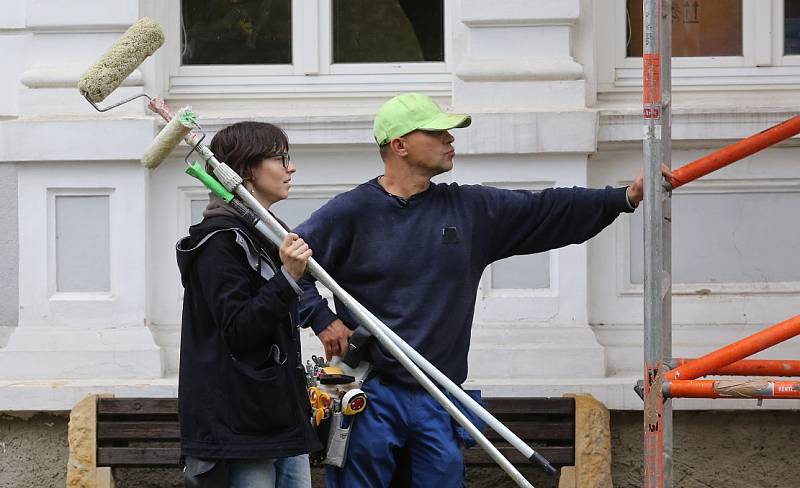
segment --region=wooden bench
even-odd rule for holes
[[[566,397],[556,398],[486,398],[487,410],[520,438],[556,466],[574,465],[575,455],[575,398]],[[487,437],[509,461],[516,465],[530,463],[523,455],[492,430],[487,428],[485,432]],[[472,465],[479,466],[496,464],[482,448],[476,446],[465,451],[465,462],[468,466]]]
[[[131,467],[164,468],[178,468],[180,455],[177,398],[121,398],[88,396],[76,405],[70,414],[69,432],[70,458],[68,466],[67,487],[89,487],[108,488],[114,486],[112,469]],[[610,482],[610,436],[606,446],[582,446],[580,441],[584,436],[576,436],[576,432],[597,427],[598,409],[601,417],[605,414],[604,429],[608,433],[608,411],[598,402],[586,395],[576,397],[554,398],[490,398],[486,400],[490,412],[553,464],[562,467],[560,486],[566,488],[604,486],[579,477],[582,464],[593,466],[597,464],[595,451],[606,457],[600,464],[606,463]],[[487,436],[513,464],[523,466],[531,466],[529,461],[491,430],[487,428]],[[465,461],[468,467],[494,466],[494,462],[480,447],[465,450]],[[594,425],[580,425],[587,422]]]

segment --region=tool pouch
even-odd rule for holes
[[[362,360],[365,358],[373,338],[370,332],[363,325],[358,327],[357,327],[349,339],[348,351],[342,359],[343,363],[352,368],[357,368]]]
[[[345,463],[350,431],[355,417],[346,417],[340,412],[332,413],[331,426],[328,438],[326,458],[322,463],[336,467],[342,467]],[[342,426],[343,419],[347,422],[346,426]]]

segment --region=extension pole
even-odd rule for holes
[[[643,0],[643,105],[644,133],[643,146],[645,166],[644,207],[644,474],[644,488],[672,488],[672,403],[663,397],[663,382],[667,367],[665,362],[671,355],[671,210],[670,193],[664,188],[661,166],[671,166],[671,125],[670,121],[671,91],[671,0]]]
[[[470,435],[509,476],[521,487],[534,488],[510,462],[500,452],[421,370],[403,351],[395,341],[404,342],[384,324],[372,315],[353,297],[336,282],[314,259],[310,258],[307,265],[307,270],[336,296],[356,315],[359,320],[391,355],[396,358],[415,379]],[[256,229],[279,247],[288,232],[278,222],[240,183],[230,190],[255,213],[259,220],[255,225]],[[206,146],[202,144],[199,136],[193,132],[189,132],[185,137],[186,142],[197,150],[211,167],[215,169],[221,164]],[[152,99],[149,108],[169,122],[174,115],[161,99]],[[543,467],[549,471],[554,469],[543,457],[522,442],[528,450],[534,453],[528,457],[531,461],[540,462],[544,461]],[[482,418],[486,415],[498,422],[492,415],[473,401],[481,410],[474,412]],[[497,432],[501,434],[508,433],[514,438],[519,439],[507,429]]]
[[[702,376],[708,376],[712,375],[719,376],[784,376],[789,377],[800,376],[800,360],[748,360],[747,359],[737,361],[725,366],[707,372]],[[671,367],[676,368],[698,360],[695,358],[673,358],[670,362]]]
[[[770,347],[800,334],[800,315],[793,317],[719,349],[693,361],[687,363],[665,374],[666,379],[693,380],[725,366],[729,365]]]
[[[800,133],[800,114],[785,121],[700,158],[673,171],[670,181],[671,188],[674,189],[751,155],[763,149]]]
[[[673,380],[664,382],[664,394],[672,398],[686,398],[755,399],[800,399],[800,382],[792,381],[748,380]]]

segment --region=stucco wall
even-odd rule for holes
[[[730,488],[789,488],[797,486],[800,468],[796,460],[796,440],[800,432],[800,417],[797,411],[728,411],[681,411],[674,413],[674,465],[673,486],[683,488],[725,487]],[[642,486],[642,448],[643,442],[641,412],[613,412],[611,419],[612,439],[612,469],[615,488],[638,488]]]
[[[22,415],[11,417],[0,413],[0,486],[10,488],[37,487],[46,488],[65,487],[66,465],[68,453],[67,430],[67,416],[38,414],[29,417]]]
[[[795,411],[765,411],[710,411],[706,412],[680,411],[675,413],[675,457],[674,486],[684,488],[728,487],[733,488],[789,488],[797,485],[795,481],[800,475],[800,466],[796,462],[796,440],[800,434],[800,415]],[[67,456],[67,416],[38,414],[29,418],[0,416],[0,486],[10,488],[64,488]],[[611,415],[612,441],[612,471],[615,488],[639,488],[642,480],[642,453],[641,412],[613,411]],[[182,487],[179,470],[148,470],[126,469],[117,473],[117,488],[178,488]],[[467,486],[485,488],[509,487],[514,485],[499,468],[487,468],[468,472]],[[556,488],[555,480],[548,480],[532,467],[522,471],[537,488]],[[315,486],[323,486],[321,472],[314,470]]]

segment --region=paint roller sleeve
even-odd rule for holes
[[[78,87],[79,91],[96,104],[101,102],[127,78],[145,59],[156,51],[164,42],[165,38],[162,30],[158,23],[149,18],[143,17],[129,28],[103,55],[100,59],[85,72],[79,80]]]
[[[141,159],[142,164],[149,169],[153,169],[157,167],[192,129],[194,127],[195,117],[190,107],[185,107],[179,111],[159,133],[144,154]]]

